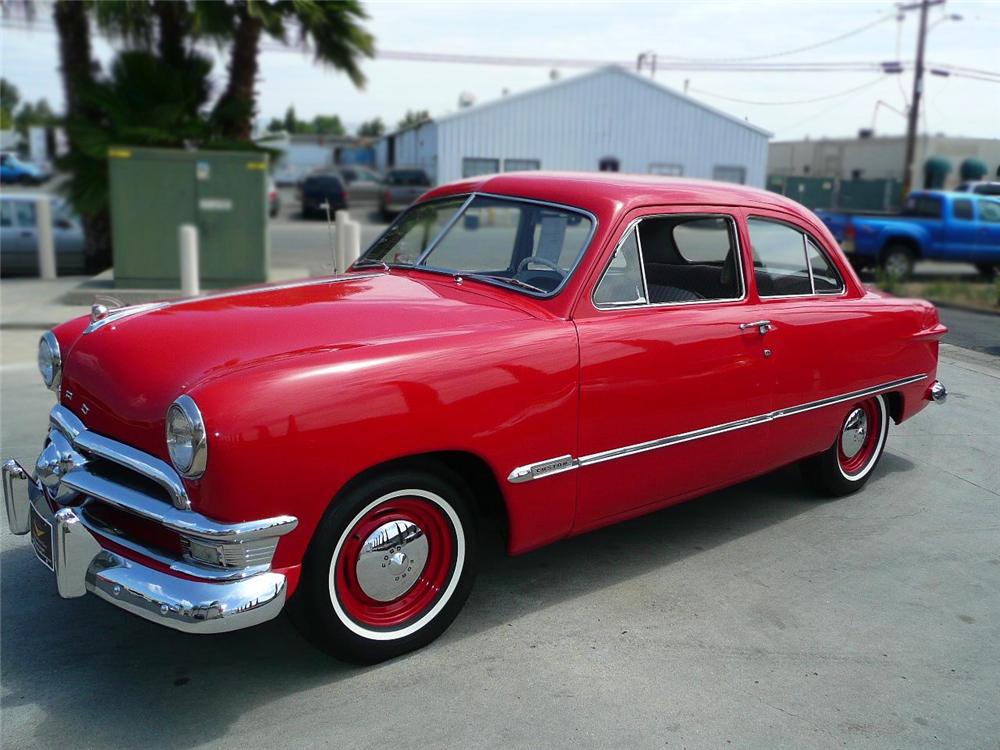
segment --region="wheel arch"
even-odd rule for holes
[[[902,420],[904,411],[904,397],[902,393],[897,391],[894,391],[882,394],[885,399],[888,413],[893,423],[900,424]]]
[[[921,245],[917,239],[911,236],[905,235],[894,234],[886,237],[883,242],[879,254],[879,260],[883,261],[888,250],[893,247],[899,245],[907,247],[913,255],[914,259],[920,259],[922,255]]]
[[[443,475],[446,479],[448,474],[455,476],[467,485],[473,499],[471,508],[480,526],[487,520],[500,522],[504,545],[506,544],[510,531],[508,508],[498,479],[493,470],[483,458],[472,452],[460,450],[443,450],[401,456],[371,466],[361,471],[348,480],[338,492],[339,496],[378,474],[397,469],[415,469]],[[335,496],[331,501],[331,505],[337,501]]]

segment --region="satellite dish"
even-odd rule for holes
[[[460,109],[468,108],[474,105],[476,101],[476,97],[472,92],[465,91],[459,94],[458,105]]]

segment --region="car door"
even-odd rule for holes
[[[580,346],[580,408],[577,528],[587,528],[683,499],[700,491],[754,475],[767,443],[771,394],[767,382],[767,355],[756,321],[761,317],[747,295],[744,260],[734,213],[712,207],[670,208],[630,215],[614,248],[609,248],[600,278],[592,282],[592,294],[581,300],[574,314]]]
[[[896,333],[887,329],[893,324],[892,316],[873,315],[871,306],[862,301],[862,291],[848,287],[844,270],[835,263],[833,248],[826,248],[809,227],[783,212],[760,209],[747,214],[745,223],[746,243],[750,249],[754,268],[753,281],[760,317],[770,323],[765,338],[771,354],[769,361],[775,411],[783,414],[772,422],[770,451],[764,461],[772,468],[829,449],[850,404],[845,402],[822,407],[821,403],[879,384],[879,374],[892,371],[892,363],[877,343],[894,340]],[[882,381],[893,379],[886,374]]]
[[[977,229],[977,258],[980,262],[1000,264],[1000,200],[979,199],[977,203],[979,218]]]
[[[958,258],[972,259],[977,255],[978,235],[978,226],[975,219],[974,202],[971,197],[961,197],[955,196],[951,202],[951,215],[946,223],[944,243],[946,250]]]

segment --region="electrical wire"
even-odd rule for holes
[[[757,106],[789,106],[813,103],[829,100],[852,94],[875,85],[885,80],[889,75],[884,75],[865,83],[830,95],[806,99],[781,101],[770,101],[750,100],[727,96],[692,87],[688,91],[732,102]]]

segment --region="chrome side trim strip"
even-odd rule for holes
[[[508,482],[520,483],[595,464],[754,426],[779,419],[873,395],[926,379],[928,374],[919,374],[847,393],[777,410],[763,414],[640,443],[591,454],[577,458],[567,455],[517,467],[508,475]]]

